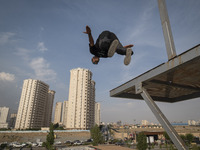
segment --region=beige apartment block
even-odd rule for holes
[[[149,122],[146,120],[142,120],[141,123],[141,125],[149,125]]]
[[[50,119],[52,115],[52,112],[53,100],[55,92],[53,91],[49,91],[49,85],[39,80],[28,79],[24,81],[21,96],[19,105],[18,110],[15,127],[17,129],[37,128],[46,127],[44,126],[49,126]]]
[[[62,123],[64,126],[65,128],[67,125],[67,119],[68,105],[68,101],[64,101],[63,103],[63,107],[62,118]]]
[[[97,103],[96,101],[95,106],[95,125],[96,123],[99,127],[100,123],[100,103]]]
[[[90,129],[94,124],[94,113],[95,93],[95,82],[91,80],[92,78],[92,72],[87,69],[79,68],[75,69],[70,70],[70,77],[69,96],[67,118],[67,123],[66,128],[71,129]]]
[[[61,102],[57,102],[55,107],[54,120],[54,124],[59,123],[59,125],[62,121],[62,117],[63,103]]]
[[[48,90],[48,98],[46,102],[46,107],[45,114],[46,112],[45,117],[46,115],[45,119],[44,124],[45,122],[44,127],[49,127],[51,123],[52,119],[52,115],[53,105],[55,95],[55,91],[51,90]]]
[[[8,128],[8,122],[9,108],[7,107],[0,107],[0,128]]]
[[[12,113],[10,116],[9,125],[10,128],[14,128],[15,126],[16,119],[17,115],[16,113]]]

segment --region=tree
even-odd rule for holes
[[[189,134],[191,133],[187,134],[186,133],[186,137],[185,135],[187,141],[189,145],[193,142],[192,141],[194,138],[193,134]]]
[[[143,133],[145,132],[141,132],[138,134],[137,141],[138,142],[137,145],[138,150],[146,150],[148,146],[147,143],[147,139],[145,134]]]
[[[180,136],[183,141],[186,141],[186,136],[182,134]]]
[[[91,129],[90,131],[91,137],[93,140],[92,144],[94,145],[92,146],[97,146],[98,144],[102,142],[102,134],[97,124],[92,128]]]
[[[163,135],[167,141],[171,141],[171,140],[168,134],[166,133],[168,132],[164,132]]]
[[[58,127],[59,129],[59,124],[57,123],[55,124],[53,124],[53,128],[55,131]]]
[[[53,128],[54,128],[52,123],[51,122],[50,129],[49,133],[48,133],[46,138],[46,142],[44,142],[44,146],[49,150],[53,150],[54,138],[54,133]]]

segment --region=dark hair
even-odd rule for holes
[[[100,59],[99,60],[94,62],[93,60],[94,56],[91,60],[93,64],[97,65]]]

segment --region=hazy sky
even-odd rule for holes
[[[22,90],[23,80],[30,78],[41,80],[49,84],[51,90],[55,90],[56,92],[54,103],[68,99],[69,84],[70,76],[70,70],[79,67],[89,69],[93,74],[93,79],[96,83],[96,101],[101,103],[101,121],[108,122],[115,122],[119,120],[123,122],[131,123],[135,122],[140,123],[141,120],[147,120],[151,122],[158,122],[144,101],[114,98],[110,98],[109,93],[110,90],[162,63],[167,61],[167,57],[158,9],[157,0],[19,0],[15,1],[9,0],[0,0],[0,106],[6,106],[17,111]],[[200,0],[166,0],[169,15],[177,54],[181,53],[200,43]],[[109,30],[115,33],[118,37],[123,45],[134,44],[132,62],[127,67],[123,63],[124,57],[116,54],[111,58],[105,59],[101,59],[98,65],[92,65],[91,60],[92,55],[89,53],[88,40],[87,35],[83,34],[86,24],[91,27],[93,36],[95,40],[103,30]],[[186,121],[190,119],[200,120],[200,99],[186,101],[171,104],[167,103],[157,103],[160,108],[170,121]]]

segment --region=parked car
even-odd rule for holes
[[[122,142],[116,142],[115,145],[120,145],[121,146],[125,144]]]
[[[63,143],[61,141],[57,141],[53,143],[55,144],[53,145],[59,145]]]
[[[80,140],[75,140],[73,143],[73,145],[81,145],[82,144]]]
[[[32,143],[32,147],[35,147],[39,145],[36,143]]]
[[[94,140],[92,139],[88,139],[87,142],[92,142]]]
[[[12,146],[16,148],[24,147],[23,146],[23,145],[19,143],[13,143],[13,145]]]
[[[37,144],[38,147],[42,147],[43,142],[37,142],[38,146]]]
[[[65,144],[70,145],[74,144],[70,141],[66,141]]]

